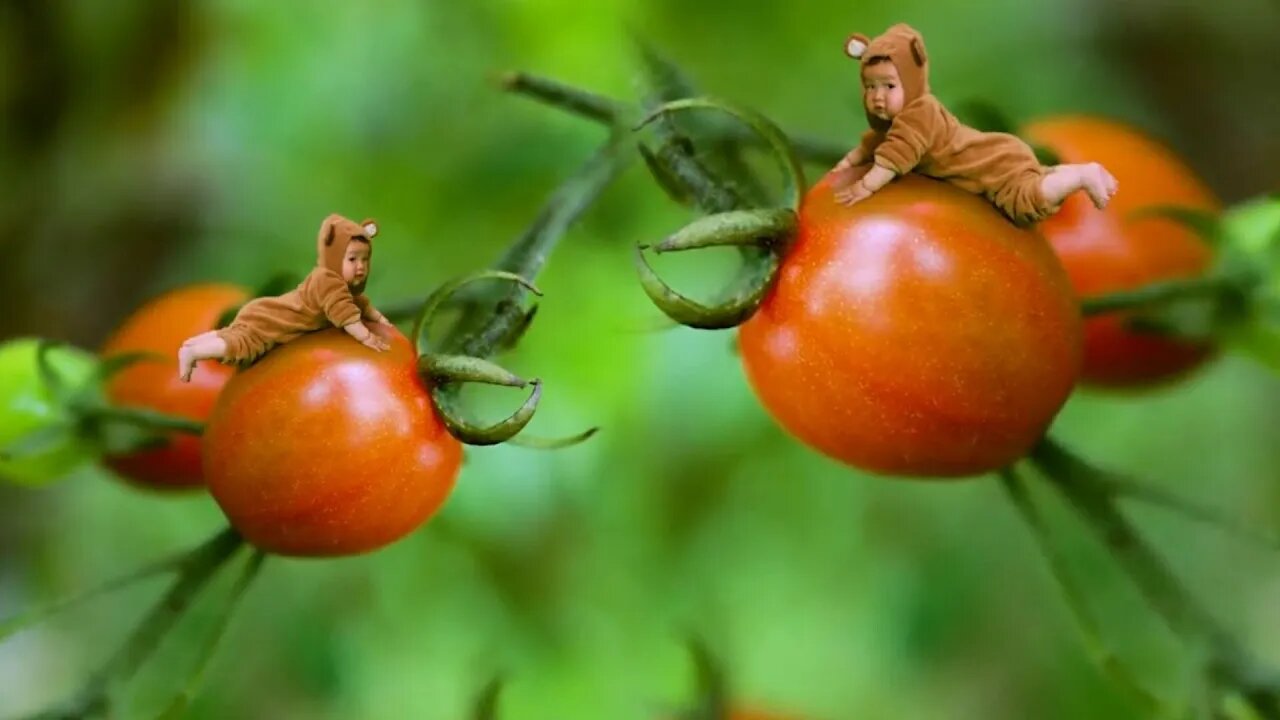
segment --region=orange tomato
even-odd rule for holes
[[[153,299],[134,312],[106,342],[101,353],[104,357],[138,351],[148,351],[165,355],[166,361],[143,361],[130,366],[112,378],[106,389],[108,399],[114,404],[126,407],[139,407],[199,421],[207,419],[222,388],[235,370],[212,359],[200,362],[189,383],[180,382],[177,371],[177,353],[183,341],[192,336],[211,330],[223,312],[249,299],[249,291],[232,285],[202,284],[179,288]],[[201,438],[174,432],[167,447],[108,458],[106,463],[127,480],[152,488],[189,488],[203,484],[201,465]]]
[[[1134,288],[1159,281],[1203,275],[1212,263],[1212,250],[1192,231],[1166,218],[1129,219],[1134,212],[1154,206],[1173,206],[1210,211],[1220,210],[1220,204],[1207,187],[1171,151],[1135,129],[1107,120],[1089,117],[1064,117],[1041,120],[1025,128],[1022,136],[1057,153],[1063,163],[1098,162],[1116,177],[1120,187],[1105,210],[1097,210],[1082,192],[1068,197],[1060,211],[1038,226],[1055,249],[1081,298]],[[1124,313],[1115,313],[1088,319],[1085,326],[1082,380],[1093,385],[1122,388],[1155,385],[1184,375],[1213,355],[1213,347],[1128,330]]]
[[[230,381],[223,390],[204,434],[204,469],[210,491],[235,528],[255,546],[276,554],[299,556],[339,556],[370,551],[401,538],[434,514],[451,491],[461,463],[461,444],[447,432],[417,371],[416,358],[410,342],[395,329],[379,326],[374,330],[391,342],[391,349],[380,353],[365,347],[337,328],[311,333],[274,349]]]
[[[750,382],[766,409],[791,434],[829,456],[868,471],[904,476],[945,477],[972,475],[1000,468],[1022,457],[1043,433],[1073,389],[1080,366],[1080,317],[1076,297],[1050,246],[1033,233],[1016,228],[984,199],[939,181],[909,174],[852,207],[835,203],[829,175],[809,191],[802,204],[796,236],[783,261],[778,279],[756,314],[740,328],[741,359]]]

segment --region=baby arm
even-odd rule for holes
[[[381,351],[389,348],[389,344],[382,338],[372,333],[361,321],[363,312],[359,303],[341,277],[331,271],[320,271],[313,274],[308,280],[313,280],[308,286],[314,307],[318,308],[333,326],[342,328],[344,332],[363,344],[375,350]]]
[[[851,205],[870,196],[882,188],[897,176],[897,172],[877,164],[858,181],[849,186],[836,191],[835,198],[840,204]]]
[[[829,172],[836,176],[833,184],[838,187],[849,184],[851,170],[855,167],[869,163],[873,160],[875,148],[882,140],[879,134],[874,131],[868,130],[863,135],[858,145],[844,156]]]
[[[362,319],[370,320],[377,323],[392,325],[391,321],[373,306],[366,296],[362,294],[353,298],[360,309]]]
[[[388,342],[371,331],[360,321],[358,320],[342,327],[343,330],[357,341],[368,347],[377,351],[386,351],[390,347]]]

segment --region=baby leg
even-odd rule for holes
[[[1114,177],[1098,163],[1062,165],[1056,166],[1046,173],[1041,182],[1041,191],[1046,201],[1051,205],[1056,206],[1060,204],[1072,193],[1078,190],[1084,190],[1097,208],[1103,209],[1119,187]]]
[[[179,376],[181,381],[185,382],[189,381],[197,361],[205,359],[222,358],[226,356],[227,344],[214,330],[190,338],[184,342],[179,351]]]

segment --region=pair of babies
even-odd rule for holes
[[[857,146],[832,169],[836,201],[852,205],[878,191],[900,175],[913,172],[943,180],[984,196],[1016,224],[1031,225],[1055,213],[1068,195],[1083,189],[1098,208],[1104,207],[1118,187],[1115,179],[1097,162],[1042,167],[1027,144],[1015,136],[1003,133],[985,133],[963,126],[929,91],[927,58],[920,33],[900,23],[874,39],[856,33],[846,42],[846,54],[860,61],[865,109],[870,127]],[[318,265],[296,289],[280,297],[255,299],[243,306],[232,325],[185,340],[179,352],[179,376],[188,382],[197,360],[216,358],[231,364],[248,365],[271,349],[304,333],[334,326],[376,351],[387,350],[387,342],[369,330],[364,322],[389,323],[362,295],[370,268],[372,241],[379,228],[371,219],[358,224],[338,215],[330,215],[322,224],[317,241]]]

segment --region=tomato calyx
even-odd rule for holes
[[[736,188],[698,160],[693,153],[692,141],[678,133],[670,123],[657,123],[657,135],[663,143],[655,154],[641,144],[641,152],[657,182],[677,201],[688,199],[710,214],[691,223],[652,248],[657,253],[683,251],[730,245],[738,248],[743,262],[735,279],[724,289],[716,302],[706,305],[677,292],[658,276],[644,255],[647,245],[637,247],[636,265],[642,288],[657,307],[675,322],[698,329],[725,329],[739,325],[753,315],[777,277],[781,262],[781,248],[796,229],[798,210],[805,184],[799,160],[783,132],[764,116],[711,98],[677,99],[657,106],[637,125],[638,130],[681,110],[718,109],[740,119],[772,151],[782,170],[789,207],[749,207],[751,201],[744,194],[759,195]]]

